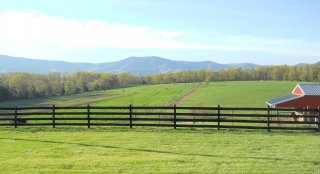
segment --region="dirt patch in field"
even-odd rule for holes
[[[181,104],[182,103],[188,99],[189,97],[197,92],[197,88],[193,88],[192,90],[182,96],[181,96],[177,99],[175,99],[168,104],[168,106],[172,106]]]
[[[54,101],[50,101],[50,103],[46,102],[47,103],[37,104],[33,104],[33,106],[45,107],[46,106],[52,106],[52,104],[55,104],[57,106],[64,106],[68,107],[68,106],[72,107],[83,106],[90,104],[90,105],[93,104],[97,103],[114,99],[124,97],[133,95],[135,93],[128,93],[126,94],[115,94],[109,95],[111,94],[103,95],[99,94],[101,95],[84,96],[72,99],[60,100]]]
[[[72,104],[68,106],[84,106],[84,105],[97,103],[110,100],[117,98],[119,98],[133,95],[135,93],[129,93],[127,94],[116,95],[109,97],[111,96],[105,97],[107,98],[95,97],[91,97],[86,99],[86,101],[83,101],[83,99],[80,99],[79,103],[78,101],[77,104]]]

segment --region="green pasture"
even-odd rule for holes
[[[238,82],[213,82],[206,85],[203,83],[186,83],[172,84],[150,85],[141,86],[101,91],[65,96],[61,96],[46,98],[20,100],[4,102],[0,102],[0,106],[49,106],[53,104],[57,106],[83,106],[88,104],[98,106],[127,106],[131,104],[138,106],[164,106],[176,104],[179,106],[217,106],[219,103],[221,106],[238,107],[266,107],[265,101],[277,97],[289,94],[298,82],[266,81],[243,81]]]
[[[203,129],[189,129],[143,128],[89,128],[29,128],[1,128],[0,135],[0,169],[1,173],[84,173],[298,173],[319,173],[320,162],[319,157],[319,151],[320,142],[318,133],[310,132],[282,132],[250,131]]]
[[[182,103],[185,106],[217,106],[219,103],[221,106],[234,107],[266,107],[265,101],[278,97],[287,95],[291,93],[297,82],[261,81],[252,81],[248,82],[219,82],[209,83],[209,85],[205,85],[199,86],[197,92]]]

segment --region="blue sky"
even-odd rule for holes
[[[185,60],[194,61],[209,60],[221,63],[231,63],[250,62],[260,64],[294,64],[302,62],[309,63],[320,61],[320,1],[316,0],[226,0],[222,1],[208,0],[85,0],[52,1],[48,0],[14,0],[6,1],[2,0],[0,8],[0,54],[52,60],[60,60],[78,62],[107,62],[119,60],[131,56],[159,56],[177,60]]]

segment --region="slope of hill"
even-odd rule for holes
[[[199,70],[197,69],[215,70],[226,69],[234,67],[253,68],[257,66],[256,64],[247,63],[239,64],[220,64],[215,62],[209,61],[194,62],[188,61],[176,61],[163,58],[159,57],[130,57],[126,59],[118,61],[105,63],[76,63],[60,61],[55,61],[32,59],[0,55],[1,64],[0,65],[0,72],[27,72],[38,73],[59,72],[75,72],[80,71],[103,72],[122,73],[145,74],[165,73],[170,72],[175,72],[185,70]]]
[[[35,59],[31,59],[18,57],[14,57],[2,55],[0,55],[1,64],[0,65],[0,72],[23,72],[38,73],[59,72],[68,72],[85,71],[89,71],[88,67],[92,67],[92,64],[88,63],[75,63],[60,61],[52,61]]]
[[[295,65],[295,66],[299,66],[310,65],[314,65],[319,66],[320,65],[320,61],[313,64],[311,63],[300,63]]]
[[[184,70],[195,70],[202,69],[213,70],[226,69],[231,67],[231,65],[220,64],[213,62],[207,61],[199,62],[179,61],[175,61],[159,57],[129,57],[129,58],[119,61],[111,63],[105,63],[100,65],[98,71],[101,72],[109,71],[114,73],[129,72],[136,74],[150,74],[161,73],[174,72]]]

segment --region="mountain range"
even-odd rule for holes
[[[250,63],[228,64],[222,64],[210,61],[201,61],[197,62],[187,61],[176,61],[160,57],[150,56],[152,57],[130,57],[119,61],[103,63],[77,63],[61,61],[57,61],[34,59],[8,56],[4,55],[0,55],[0,72],[4,73],[11,72],[21,72],[38,73],[61,72],[66,72],[71,73],[80,71],[91,72],[100,72],[121,73],[125,73],[142,74],[140,75],[163,73],[182,71],[189,70],[197,70],[201,69],[212,70],[216,71],[222,69],[227,69],[235,67],[250,68],[254,68],[258,66],[258,65]]]

